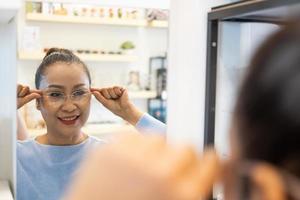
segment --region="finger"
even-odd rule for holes
[[[27,103],[33,100],[34,99],[42,98],[41,97],[41,95],[37,93],[33,93],[31,94],[30,94],[24,97],[18,97],[17,102],[17,106],[18,110],[20,108]]]
[[[107,101],[109,101],[98,91],[93,91],[92,93],[99,102],[105,106],[107,105]]]
[[[111,99],[112,98],[108,92],[106,88],[105,89],[101,89],[100,93],[107,99]]]
[[[36,93],[42,95],[42,91],[40,90],[36,90],[32,89],[31,88],[30,93]]]
[[[18,84],[17,87],[17,96],[19,96],[19,94],[21,91],[23,87],[21,84]]]
[[[113,88],[114,91],[119,97],[122,96],[123,92],[122,88],[123,90],[123,88],[116,86],[114,87]]]
[[[23,97],[29,93],[29,87],[28,86],[24,86],[24,88],[23,86],[21,90],[18,94],[18,97]]]
[[[108,88],[107,90],[110,96],[114,99],[116,99],[120,97],[115,93],[113,88]]]
[[[100,93],[101,89],[97,88],[90,88],[91,92],[95,91],[99,91]]]
[[[42,98],[41,97],[41,95],[37,93],[32,93],[28,95],[24,97],[23,96],[23,100],[24,104],[25,104],[33,100],[34,99]]]
[[[124,99],[129,99],[129,97],[127,89],[123,89],[121,98]]]

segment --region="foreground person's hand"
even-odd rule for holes
[[[117,142],[100,148],[91,154],[85,163],[82,165],[81,170],[73,183],[64,200],[83,200],[87,199],[92,200],[197,200],[202,197],[206,197],[211,191],[213,183],[217,175],[219,164],[218,159],[215,153],[211,151],[206,153],[200,160],[193,149],[189,147],[175,147],[165,144],[164,139],[157,136],[146,136],[136,135],[129,135],[121,139]]]
[[[37,90],[32,90],[27,86],[22,85],[18,84],[17,87],[17,109],[21,108],[22,106],[31,101],[34,99],[42,98],[41,97],[41,91]]]
[[[117,86],[114,87],[104,88],[99,89],[95,88],[91,88],[92,93],[100,103],[101,103],[108,109],[116,115],[122,118],[130,123],[130,124],[135,125],[143,114],[140,110],[135,107],[130,101],[128,95],[127,90],[121,87]]]

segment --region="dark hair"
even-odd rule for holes
[[[238,141],[242,151],[242,157],[246,159],[259,160],[265,161],[284,168],[300,177],[300,25],[293,23],[284,27],[264,42],[254,56],[250,65],[249,70],[242,85],[238,98],[235,110],[234,120],[236,124]]]
[[[35,75],[35,85],[37,89],[39,89],[41,80],[42,79],[42,75],[44,75],[46,68],[56,63],[60,62],[70,64],[76,63],[81,65],[83,68],[89,80],[89,84],[91,84],[91,78],[90,73],[86,65],[83,61],[81,61],[79,57],[74,54],[69,50],[68,49],[56,48],[50,48],[47,52],[41,63],[38,68]]]

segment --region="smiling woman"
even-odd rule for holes
[[[148,115],[141,112],[129,101],[127,91],[121,87],[103,88],[91,88],[91,80],[88,68],[80,59],[69,50],[63,49],[52,48],[47,53],[37,70],[35,77],[36,90],[33,90],[26,86],[18,85],[17,95],[18,109],[31,100],[36,99],[36,108],[41,112],[46,124],[47,132],[35,138],[24,141],[17,142],[17,200],[24,200],[39,199],[48,200],[59,199],[63,193],[65,188],[69,183],[82,159],[84,158],[88,150],[105,143],[105,141],[100,140],[86,134],[81,130],[89,117],[92,95],[107,108],[114,113],[138,128],[141,132],[147,131],[165,133],[165,125],[157,121]]]

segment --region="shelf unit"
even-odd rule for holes
[[[97,17],[83,17],[75,16],[53,15],[47,15],[40,13],[27,13],[26,16],[26,20],[29,21],[45,22],[64,23],[70,23],[89,24],[110,25],[123,26],[144,27],[162,28],[166,28],[168,27],[168,23],[167,21],[163,21],[155,20],[148,22],[147,20],[141,19],[114,19],[116,18],[110,19],[105,19]]]
[[[76,54],[78,57],[84,61],[89,61],[108,62],[136,62],[138,59],[138,57],[133,55],[129,55],[103,54]],[[41,52],[24,52],[20,51],[18,54],[18,58],[21,60],[38,60],[38,61],[42,60],[45,55],[45,53]]]
[[[208,25],[207,55],[206,78],[206,86],[205,109],[204,141],[204,146],[214,145],[215,137],[215,129],[216,95],[216,85],[217,77],[216,77],[218,68],[217,64],[218,54],[218,46],[219,24],[225,21],[237,22],[238,23],[249,22],[272,23],[280,25],[286,23],[286,18],[293,14],[299,13],[300,9],[300,0],[249,0],[247,1],[242,1],[212,8],[211,12],[208,13]]]

